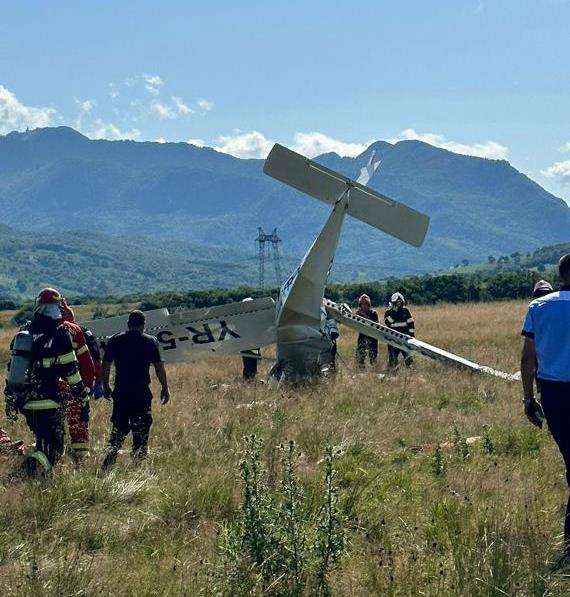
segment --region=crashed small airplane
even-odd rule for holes
[[[477,364],[354,314],[345,306],[336,304],[324,298],[327,281],[332,266],[344,220],[347,214],[415,247],[421,246],[427,233],[429,217],[366,186],[379,164],[372,155],[356,181],[348,178],[276,143],[265,161],[264,173],[332,206],[332,210],[322,229],[296,269],[281,287],[277,302],[270,297],[201,309],[170,312],[165,308],[145,312],[147,331],[157,336],[165,362],[177,362],[203,358],[207,356],[237,354],[247,350],[276,344],[276,364],[271,371],[274,377],[295,383],[317,376],[333,362],[332,343],[327,323],[331,318],[357,331],[428,359],[446,362],[473,371],[510,379],[515,377]],[[110,336],[126,329],[126,315],[85,322],[103,347]]]

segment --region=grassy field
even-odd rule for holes
[[[327,445],[333,446],[340,515],[339,528],[344,534],[344,550],[326,578],[332,595],[527,596],[568,595],[570,584],[549,571],[549,563],[559,555],[566,490],[562,462],[547,431],[535,430],[523,416],[518,385],[418,361],[413,369],[380,379],[387,358],[383,347],[377,370],[358,371],[353,364],[355,336],[346,330],[338,346],[343,359],[336,377],[299,391],[270,390],[261,384],[246,386],[240,380],[240,360],[229,358],[168,367],[173,398],[168,406],[155,403],[150,460],[135,468],[127,451],[111,474],[101,475],[97,470],[109,431],[110,404],[104,401],[92,403],[92,455],[79,469],[66,457],[51,479],[31,482],[13,478],[14,460],[0,456],[0,583],[3,595],[57,596],[102,595],[292,594],[286,570],[268,584],[239,541],[241,514],[244,437],[254,434],[264,440],[260,463],[266,469],[269,495],[279,495],[279,445],[293,439],[300,453],[296,469],[304,499],[298,522],[310,539],[323,509],[323,457]],[[419,338],[509,373],[518,369],[523,302],[444,306],[413,308]],[[295,586],[299,594],[314,594],[316,585],[309,563],[307,554],[306,580]],[[14,437],[31,439],[23,421],[7,428]],[[0,345],[6,346],[12,331],[6,327],[0,330]],[[287,529],[286,515],[271,524]],[[466,438],[481,438],[468,446]],[[227,540],[233,532],[238,541]]]

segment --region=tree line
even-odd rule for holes
[[[364,293],[369,294],[374,305],[387,305],[393,292],[401,292],[411,304],[424,305],[442,302],[458,303],[530,298],[534,284],[541,277],[537,272],[530,270],[498,272],[490,277],[479,274],[454,274],[417,276],[402,278],[391,278],[381,281],[336,284],[328,285],[325,296],[333,301],[355,304],[359,296]],[[157,293],[152,295],[128,297],[130,301],[139,303],[142,310],[164,307],[171,309],[178,307],[187,308],[199,308],[240,301],[247,297],[255,298],[265,296],[278,297],[278,289],[260,290],[245,286],[233,289],[220,289]],[[550,275],[550,281],[556,286],[556,280]]]
[[[530,299],[534,284],[544,276],[556,287],[559,278],[553,269],[546,274],[530,270],[508,271],[491,274],[451,274],[415,276],[403,278],[391,278],[381,281],[335,284],[328,286],[324,296],[336,302],[356,305],[359,295],[367,293],[375,306],[387,305],[393,292],[401,292],[410,304],[425,305],[440,303],[459,303],[516,299]],[[151,294],[137,294],[120,297],[76,297],[70,299],[73,304],[125,304],[125,313],[133,303],[143,310],[149,310],[166,307],[171,310],[202,308],[240,301],[247,297],[256,298],[270,296],[277,300],[279,288],[262,290],[246,286],[231,289],[221,289],[159,292]],[[8,300],[0,302],[0,310],[18,310],[14,318],[15,322],[20,323],[31,316],[33,308],[30,301],[20,304]],[[94,318],[106,316],[106,309],[96,306],[94,312]]]

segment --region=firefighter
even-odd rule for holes
[[[65,321],[72,322],[79,326],[84,335],[85,341],[93,362],[95,373],[93,388],[93,397],[97,399],[102,398],[104,394],[102,382],[102,361],[100,348],[95,337],[91,331],[82,324],[76,322],[74,312],[64,296],[61,303],[63,318]]]
[[[377,359],[378,351],[378,341],[375,339],[360,333],[357,340],[356,356],[357,362],[360,367],[364,367],[366,356],[368,355],[370,364],[374,365]],[[357,301],[359,305],[356,314],[372,321],[378,323],[378,316],[377,311],[371,308],[371,298],[366,294],[362,294]]]
[[[64,406],[59,388],[60,380],[67,383],[73,396],[83,403],[89,399],[89,390],[82,381],[70,334],[67,328],[61,324],[62,313],[59,305],[43,296],[37,300],[33,317],[28,330],[21,330],[12,342],[11,348],[12,354],[9,366],[5,393],[6,399],[6,415],[11,420],[15,420],[21,412],[35,436],[35,448],[26,459],[26,469],[29,474],[35,473],[39,467],[45,472],[49,471],[61,456],[63,449],[63,434]],[[21,339],[24,343],[29,341],[29,351],[20,350]],[[14,379],[19,376],[26,379]]]
[[[404,297],[400,292],[396,292],[391,297],[389,308],[385,313],[384,318],[385,325],[393,330],[415,337],[415,326],[413,318],[408,308],[405,306],[406,302]],[[399,354],[402,354],[405,365],[409,368],[413,362],[412,357],[408,353],[401,349],[388,345],[388,369],[394,369],[397,367]]]
[[[74,349],[78,360],[80,372],[85,385],[92,388],[93,397],[97,399],[103,396],[101,369],[102,368],[100,351],[96,340],[91,331],[76,322],[74,313],[66,299],[61,297],[61,307],[64,324],[69,329],[72,336]],[[89,403],[82,405],[69,394],[68,388],[63,386],[61,390],[67,394],[67,419],[71,444],[75,457],[79,459],[89,450]]]
[[[114,401],[111,420],[112,426],[108,449],[102,465],[102,469],[107,469],[115,463],[119,450],[128,434],[132,432],[133,457],[139,462],[147,456],[149,434],[152,423],[149,366],[153,365],[158,379],[162,387],[160,396],[162,404],[166,404],[170,398],[166,372],[160,353],[158,341],[155,337],[144,333],[145,317],[141,311],[135,310],[128,317],[128,330],[117,334],[110,338],[104,354],[102,373],[105,397]],[[110,385],[111,363],[115,363],[115,383],[113,390]]]
[[[54,303],[59,306],[62,314],[61,324],[70,332],[73,349],[77,359],[79,371],[84,385],[91,390],[94,384],[96,375],[94,363],[87,345],[85,335],[82,328],[74,322],[73,312],[69,308],[65,299],[58,291],[52,288],[45,288],[37,295],[36,304],[45,304]],[[89,451],[89,402],[76,399],[73,395],[68,384],[61,380],[60,385],[60,392],[66,408],[66,417],[73,456],[79,461]]]

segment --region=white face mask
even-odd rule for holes
[[[58,320],[62,318],[62,313],[59,305],[52,303],[51,304],[41,305],[36,308],[35,313],[40,314],[44,316],[54,320]]]

